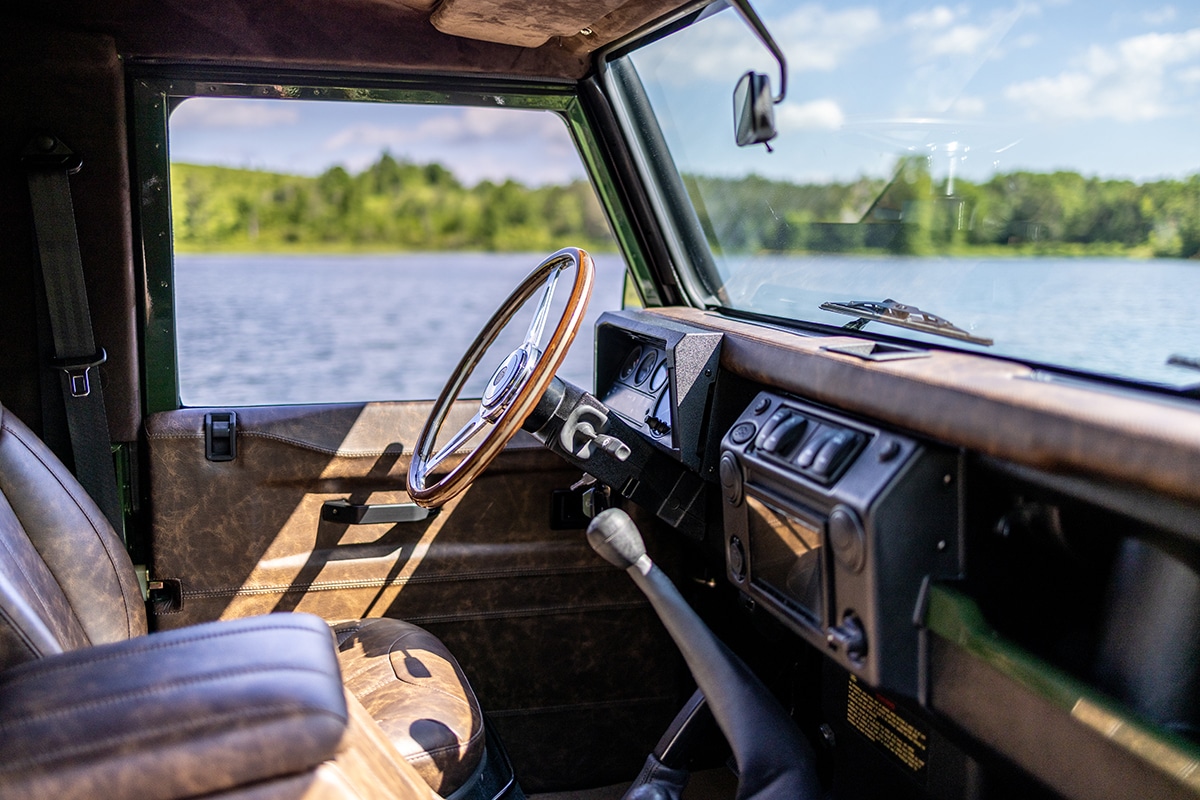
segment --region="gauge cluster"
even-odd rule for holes
[[[648,321],[632,312],[606,312],[597,323],[597,396],[605,406],[659,448],[668,452],[684,464],[698,471],[703,455],[701,451],[711,409],[720,353],[721,335],[662,320]]]
[[[670,372],[665,349],[654,344],[633,342],[618,373],[617,378],[603,398],[604,403],[628,422],[641,428],[654,439],[673,442],[673,418],[669,385]]]

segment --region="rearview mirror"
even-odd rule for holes
[[[776,136],[773,101],[769,76],[751,71],[742,76],[734,90],[734,107],[735,137],[737,145],[741,147],[762,143],[771,149],[767,143]]]

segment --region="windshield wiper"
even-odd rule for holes
[[[822,303],[820,309],[858,317],[842,327],[851,330],[859,330],[872,320],[926,333],[943,336],[990,347],[995,342],[990,338],[978,337],[952,324],[948,320],[910,305],[904,304],[891,299],[880,301],[834,301]]]

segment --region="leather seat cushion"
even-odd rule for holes
[[[485,747],[482,714],[477,700],[457,662],[438,638],[416,625],[390,618],[380,618],[333,623],[345,687],[361,702],[399,751],[433,789],[445,796],[462,786],[481,763]]]

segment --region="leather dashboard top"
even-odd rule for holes
[[[650,309],[650,314],[726,334],[720,363],[723,369],[758,382],[947,443],[1026,466],[1062,474],[1098,477],[1164,493],[1186,501],[1200,501],[1200,404],[1193,410],[1169,398],[1081,383],[1047,382],[1028,366],[998,358],[934,349],[927,358],[873,362],[823,349],[863,341],[849,336],[809,336],[691,308]]]

